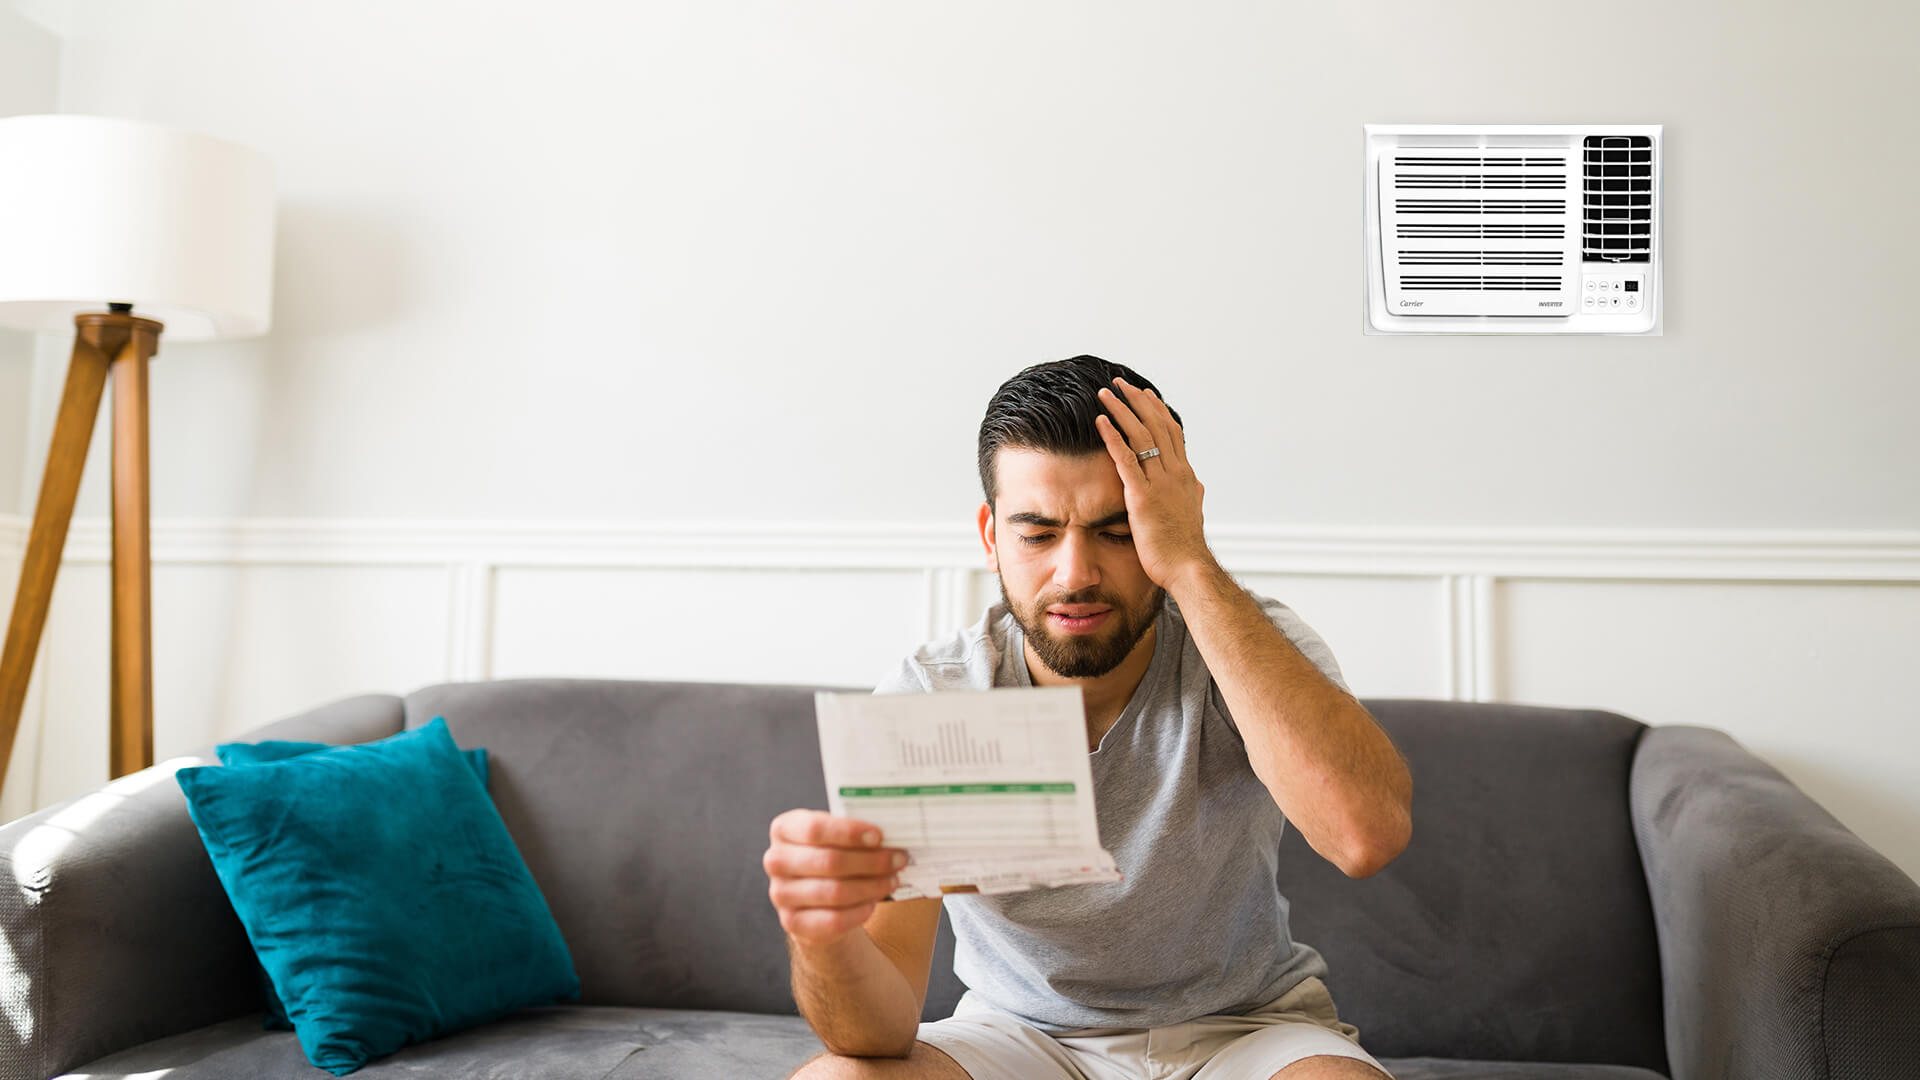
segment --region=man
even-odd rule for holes
[[[977,520],[989,567],[999,575],[1003,600],[967,631],[917,650],[875,692],[1077,684],[1082,690],[1101,841],[1113,854],[1124,880],[994,896],[952,895],[946,901],[957,944],[955,970],[968,989],[950,1019],[920,1024],[942,900],[884,902],[905,859],[870,824],[804,809],[774,818],[764,864],[791,953],[795,1000],[827,1048],[794,1077],[904,1077],[985,1080],[1148,1077],[1176,1080],[1377,1080],[1385,1074],[1338,1016],[1323,984],[1324,959],[1288,933],[1287,904],[1276,885],[1276,851],[1285,822],[1350,877],[1367,877],[1398,856],[1409,840],[1411,779],[1399,752],[1346,687],[1327,645],[1286,606],[1242,591],[1212,557],[1202,533],[1202,486],[1188,463],[1181,424],[1151,384],[1123,366],[1085,355],[1024,370],[996,391],[979,432],[979,465],[985,496]]]

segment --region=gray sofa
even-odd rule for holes
[[[1297,936],[1325,953],[1337,1006],[1400,1080],[1457,1077],[1562,1080],[1920,1077],[1920,887],[1725,734],[1697,727],[1652,727],[1606,712],[1408,700],[1366,702],[1412,764],[1416,831],[1407,853],[1375,878],[1349,880],[1290,834],[1281,872]],[[584,988],[580,1003],[530,1008],[485,1027],[411,1047],[362,1069],[364,1077],[781,1078],[822,1048],[793,1009],[784,944],[759,866],[771,817],[790,806],[825,806],[809,688],[584,680],[509,680],[349,698],[243,736],[359,743],[445,716],[459,744],[491,748],[491,793],[565,935]],[[262,1030],[262,999],[249,947],[169,775],[152,770],[0,827],[0,926],[4,935],[0,1070],[6,1078],[164,1076],[169,1080],[326,1076],[306,1062],[291,1032]],[[951,973],[952,939],[943,923],[926,1017],[946,1016],[962,989]]]

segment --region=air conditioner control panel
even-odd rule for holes
[[[1640,271],[1612,271],[1602,270],[1587,270],[1583,275],[1580,309],[1583,313],[1598,313],[1611,311],[1623,313],[1637,313],[1642,310],[1647,293],[1646,274]]]

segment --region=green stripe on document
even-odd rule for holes
[[[841,787],[838,793],[844,797],[900,797],[930,795],[964,795],[1012,793],[1072,794],[1076,787],[1071,783],[992,783],[988,784],[965,784],[882,787]]]

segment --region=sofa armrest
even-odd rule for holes
[[[211,746],[111,781],[103,787],[0,826],[0,1019],[0,1077],[52,1077],[118,1050],[257,1010],[263,1006],[250,946],[214,871],[172,773],[180,767],[218,762]],[[234,741],[275,738],[348,744],[395,734],[403,727],[402,699],[387,694],[350,698],[264,727]]]
[[[1772,768],[1720,730],[1660,725],[1645,732],[1631,770],[1630,795],[1634,830],[1648,881],[1659,940],[1670,1074],[1676,1080],[1902,1076],[1920,1056],[1920,886]]]

